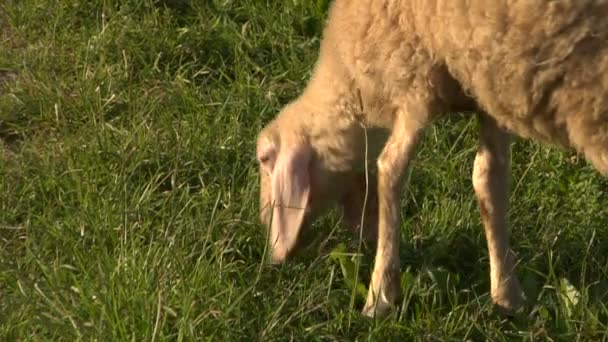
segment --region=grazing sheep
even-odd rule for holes
[[[514,258],[510,252],[506,218],[508,189],[509,131],[521,136],[576,149],[602,173],[608,173],[608,7],[608,1],[592,0],[362,0],[356,1],[336,0],[331,9],[314,73],[302,95],[287,106],[260,134],[257,145],[261,176],[261,220],[268,225],[273,262],[281,262],[297,247],[298,237],[314,218],[336,204],[344,210],[346,220],[356,229],[364,207],[362,182],[367,158],[376,162],[377,183],[370,183],[365,230],[378,244],[369,293],[363,312],[370,316],[386,314],[399,296],[400,277],[398,210],[400,183],[424,128],[436,117],[448,112],[471,111],[480,113],[480,148],[474,161],[473,186],[478,200],[489,249],[492,299],[501,309],[512,310],[523,304],[520,286],[514,272]]]

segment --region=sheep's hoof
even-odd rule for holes
[[[375,292],[370,290],[367,297],[366,303],[362,311],[363,315],[372,318],[379,318],[379,319],[387,317],[394,309],[394,304],[396,299],[399,295],[399,287],[394,286],[389,289],[382,289],[380,293]]]
[[[378,300],[371,303],[367,302],[362,311],[362,314],[370,318],[377,318],[381,319],[387,317],[393,310],[393,305],[384,300],[378,298]]]
[[[496,288],[492,292],[492,299],[495,305],[496,312],[501,315],[511,317],[518,311],[523,308],[524,304],[523,292],[518,280],[515,278],[511,278],[509,282],[504,282],[501,287]]]

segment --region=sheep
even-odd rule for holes
[[[367,234],[376,244],[374,267],[363,313],[371,317],[381,317],[389,313],[400,295],[398,204],[403,175],[425,128],[437,118],[452,112],[476,112],[480,123],[479,135],[480,147],[475,157],[472,178],[473,188],[479,205],[489,252],[491,297],[499,309],[509,313],[523,306],[523,296],[515,271],[515,259],[510,249],[507,222],[510,135],[578,150],[602,175],[608,173],[608,22],[608,0],[493,0],[335,0],[330,9],[313,74],[299,97],[288,104],[259,134],[256,153],[260,169],[260,218],[268,227],[272,262],[281,263],[297,249],[301,232],[331,207],[341,208],[354,231]],[[364,206],[362,181],[369,165],[378,175],[369,185],[368,206]],[[358,223],[362,214],[367,218],[362,228]]]

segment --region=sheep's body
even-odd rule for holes
[[[472,1],[389,0],[385,1],[337,1],[330,17],[315,78],[319,82],[311,82],[309,92],[321,91],[326,95],[329,90],[324,73],[332,73],[332,79],[341,84],[334,96],[352,96],[354,86],[362,91],[366,112],[372,125],[391,127],[394,112],[409,96],[427,96],[427,83],[435,81],[437,99],[443,100],[437,112],[464,108],[462,92],[447,79],[454,77],[462,90],[473,97],[480,107],[503,126],[520,136],[573,147],[582,152],[603,172],[608,172],[608,49],[608,3],[604,1]]]
[[[300,197],[308,211],[321,212],[314,204],[323,202],[322,207],[328,206],[328,200],[319,200],[324,185],[337,194],[331,200],[348,193],[336,175],[349,179],[343,175],[362,170],[364,152],[361,125],[362,120],[368,128],[382,128],[391,133],[386,144],[384,137],[373,141],[370,158],[378,157],[378,185],[379,205],[378,250],[371,289],[366,306],[367,313],[375,303],[392,304],[398,291],[398,234],[396,234],[396,193],[403,170],[407,165],[420,132],[433,117],[450,111],[481,110],[489,119],[482,120],[481,149],[475,162],[474,185],[481,206],[492,263],[492,294],[496,303],[509,308],[517,305],[519,285],[511,274],[513,262],[508,255],[507,235],[505,231],[507,141],[502,129],[507,129],[522,137],[573,147],[585,155],[600,172],[608,173],[608,1],[547,0],[496,1],[468,0],[336,0],[331,10],[321,47],[320,56],[311,80],[298,101],[293,102],[261,133],[257,154],[276,156],[292,146],[311,148],[311,195]],[[277,198],[263,197],[263,203]],[[267,168],[272,179],[273,166]],[[285,247],[283,258],[291,247]]]

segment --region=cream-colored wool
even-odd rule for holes
[[[364,312],[370,316],[387,313],[399,295],[399,244],[398,207],[401,179],[423,130],[436,116],[455,111],[475,111],[481,114],[480,147],[474,164],[473,185],[479,202],[490,253],[492,298],[502,309],[511,310],[521,305],[521,291],[513,270],[515,261],[510,253],[506,221],[508,190],[508,131],[521,136],[577,149],[602,173],[608,173],[608,19],[608,1],[574,0],[493,0],[336,0],[330,12],[314,73],[302,95],[286,107],[259,135],[257,155],[260,160],[262,220],[269,225],[273,260],[280,263],[297,247],[298,237],[313,219],[336,204],[344,210],[346,220],[358,233],[363,206],[366,144],[363,126],[368,129],[368,160],[376,163],[377,175],[368,189],[364,234],[377,241],[377,251],[370,289]]]

